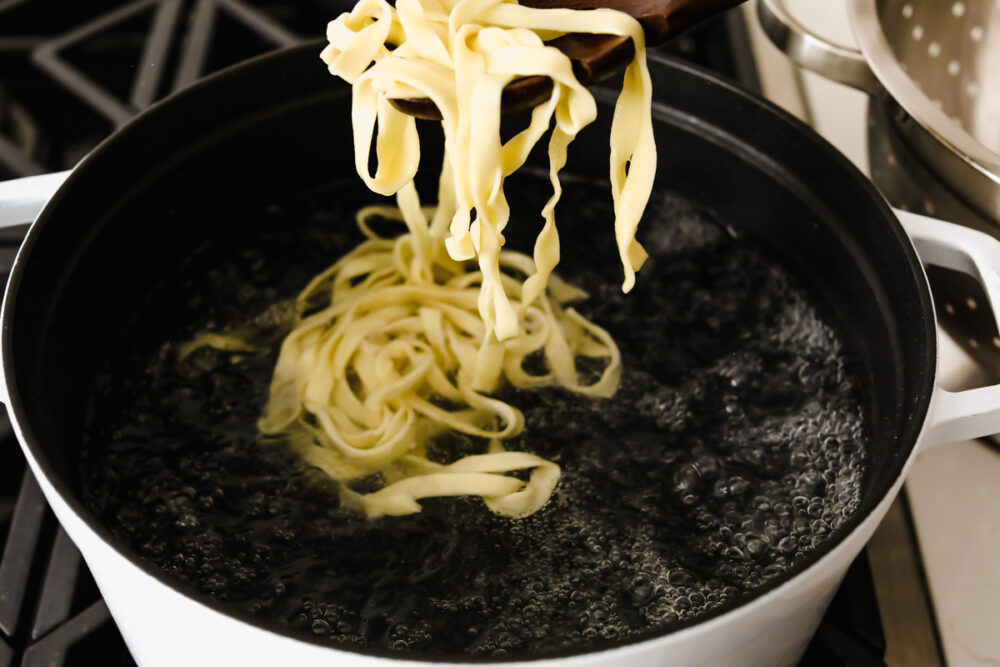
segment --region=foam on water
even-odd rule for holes
[[[528,519],[513,521],[490,514],[477,499],[426,500],[423,514],[367,521],[340,509],[328,481],[303,467],[279,442],[262,442],[255,431],[280,336],[280,304],[357,238],[344,222],[359,201],[351,186],[317,192],[249,218],[247,236],[226,247],[208,243],[181,268],[182,282],[163,286],[145,308],[176,311],[177,330],[144,330],[141,315],[129,336],[134,348],[110,360],[96,385],[84,460],[86,498],[121,540],[167,573],[233,607],[333,643],[442,654],[492,654],[575,650],[672,628],[746,595],[783,573],[843,526],[859,506],[866,461],[866,430],[857,387],[839,338],[798,282],[755,243],[734,236],[682,200],[663,194],[651,207],[641,235],[652,256],[631,295],[623,295],[609,221],[607,243],[567,244],[560,273],[592,294],[580,310],[609,329],[623,352],[623,386],[612,400],[588,400],[559,391],[506,394],[525,414],[527,431],[512,445],[558,461],[564,474],[550,504]],[[260,312],[264,354],[232,356],[205,349],[190,363],[178,366],[170,344],[203,329],[218,330]],[[564,239],[586,218],[611,221],[607,202],[594,202],[590,186],[569,184],[560,211]],[[484,446],[456,434],[437,441],[433,454],[443,462]],[[543,182],[518,190],[536,211],[546,195]],[[509,229],[514,246],[534,232]]]

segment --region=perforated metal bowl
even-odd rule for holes
[[[923,162],[963,199],[981,213],[1000,224],[1000,0],[846,0],[860,51],[832,44],[807,29],[787,11],[782,0],[758,0],[759,18],[769,37],[797,63],[837,81],[862,89],[889,104],[896,127]]]
[[[993,153],[993,158],[1000,161],[1000,3],[996,0],[883,0],[876,3],[880,25],[893,54],[903,70],[922,92],[926,99],[944,113],[957,127],[950,132],[962,131]]]

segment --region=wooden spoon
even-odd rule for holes
[[[647,45],[654,46],[666,42],[705,20],[744,1],[742,0],[520,0],[521,5],[537,8],[591,9],[609,7],[628,13],[641,23],[645,32]],[[625,68],[634,57],[634,46],[629,38],[610,35],[572,33],[553,40],[548,44],[558,48],[572,59],[576,76],[583,85],[590,85],[609,77]],[[550,98],[553,85],[551,79],[544,76],[529,76],[512,81],[504,90],[501,100],[502,112],[508,113],[533,107]],[[440,112],[429,98],[406,98],[390,100],[394,107],[415,117],[432,120],[441,120]]]

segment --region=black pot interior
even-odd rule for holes
[[[188,253],[195,241],[240,233],[240,209],[338,179],[355,179],[348,88],[317,66],[317,44],[266,57],[218,75],[144,114],[93,153],[71,178],[33,228],[10,282],[5,312],[3,361],[14,410],[28,443],[50,480],[95,530],[114,542],[79,500],[78,457],[87,399],[98,363],[108,354],[134,305]],[[763,102],[690,67],[657,56],[651,59],[659,156],[658,182],[711,210],[728,225],[764,240],[826,303],[854,355],[871,428],[870,468],[857,521],[867,515],[897,478],[921,428],[933,381],[935,354],[933,317],[920,266],[903,232],[872,186],[842,157],[807,128]],[[610,87],[597,89],[603,116],[574,143],[567,170],[606,178],[606,156],[610,106],[617,93]],[[424,160],[427,191],[440,161],[439,142],[426,131]],[[839,541],[835,536],[813,554],[813,561]],[[564,234],[569,253],[574,239],[589,234]],[[207,210],[215,222],[206,229]],[[787,576],[809,565],[801,562]]]

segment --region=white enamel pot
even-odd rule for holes
[[[135,660],[144,667],[188,665],[370,665],[483,662],[395,656],[375,651],[338,649],[303,636],[284,633],[185,588],[129,550],[99,522],[80,497],[78,454],[86,393],[115,327],[145,286],[169,273],[204,228],[191,221],[194,212],[213,206],[224,211],[226,200],[353,176],[347,88],[328,77],[316,59],[316,44],[265,57],[222,73],[152,108],[96,149],[73,172],[0,183],[0,221],[7,225],[35,220],[17,258],[5,296],[2,315],[3,400],[32,469],[60,522],[80,549]],[[660,182],[713,209],[724,220],[765,240],[824,297],[860,361],[871,423],[871,463],[858,516],[776,582],[673,632],[618,646],[606,646],[530,662],[565,667],[608,665],[793,665],[801,657],[841,579],[892,503],[914,458],[926,447],[1000,432],[1000,386],[950,394],[935,384],[937,353],[932,301],[919,260],[969,273],[983,284],[992,308],[1000,307],[1000,242],[969,229],[890,209],[860,172],[808,128],[762,100],[684,64],[655,55],[650,58],[657,99],[655,107]],[[607,150],[607,112],[580,140],[569,169],[601,173],[607,161],[578,159],[589,151]],[[614,101],[614,90],[594,90],[606,113]]]

